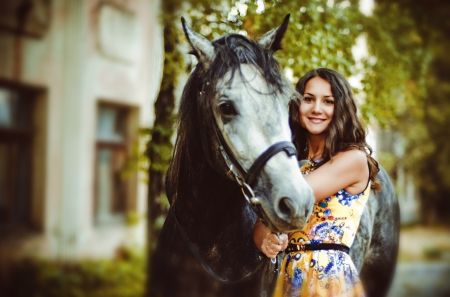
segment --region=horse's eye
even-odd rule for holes
[[[223,103],[222,105],[221,103],[219,107],[222,113],[223,114],[228,116],[231,115],[235,115],[236,113],[236,111],[231,103]]]

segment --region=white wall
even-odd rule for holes
[[[30,254],[69,259],[85,256],[105,256],[112,255],[117,246],[125,242],[130,233],[124,225],[96,227],[93,221],[96,113],[99,100],[130,106],[136,111],[137,126],[150,126],[153,122],[153,105],[160,84],[162,65],[162,30],[158,20],[159,0],[102,1],[98,0],[53,0],[49,9],[51,18],[48,30],[40,37],[24,36],[18,37],[10,32],[0,32],[0,79],[29,86],[35,86],[47,90],[39,101],[37,114],[41,121],[42,130],[36,132],[43,143],[41,152],[36,152],[38,158],[43,160],[41,167],[35,175],[43,184],[40,197],[32,197],[38,201],[33,211],[35,219],[33,224],[39,232],[27,232],[22,236],[13,236],[1,245],[11,255],[18,256]],[[146,212],[146,184],[140,181],[137,186],[136,211],[142,215]],[[15,242],[14,248],[8,248],[7,242]]]

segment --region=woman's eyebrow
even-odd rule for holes
[[[305,92],[305,95],[315,96],[317,96],[311,93]],[[326,95],[323,97],[335,97],[332,95]]]
[[[328,97],[334,98],[334,96],[332,95],[325,95],[322,97],[330,98]],[[315,95],[311,93],[307,93],[306,91],[305,95],[315,96]]]

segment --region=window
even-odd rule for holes
[[[29,223],[31,210],[32,176],[32,163],[34,127],[34,121],[33,117],[36,93],[31,91],[11,89],[0,86],[0,226],[9,226],[24,225]]]
[[[128,139],[127,135],[128,125],[129,109],[124,107],[119,107],[112,105],[100,104],[98,109],[97,118],[97,130],[96,161],[95,218],[98,223],[121,219],[127,210],[128,190],[129,184],[128,180],[123,177],[123,171],[126,164],[128,152]]]

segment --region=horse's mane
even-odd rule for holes
[[[244,63],[254,65],[266,80],[268,84],[270,92],[282,91],[291,87],[282,74],[279,64],[273,57],[273,51],[264,49],[256,42],[238,34],[230,34],[212,42],[215,49],[216,57],[207,70],[204,63],[199,62],[191,74],[183,91],[178,114],[177,127],[177,137],[166,179],[166,192],[170,202],[183,191],[192,191],[188,194],[196,197],[196,193],[191,193],[199,188],[203,173],[208,165],[205,160],[203,149],[201,143],[201,133],[208,133],[212,115],[211,101],[215,94],[218,81],[230,70],[232,74],[230,80],[232,80],[237,71],[242,76],[240,65]],[[198,100],[199,91],[205,92],[204,100]],[[196,51],[192,53],[198,57]]]

